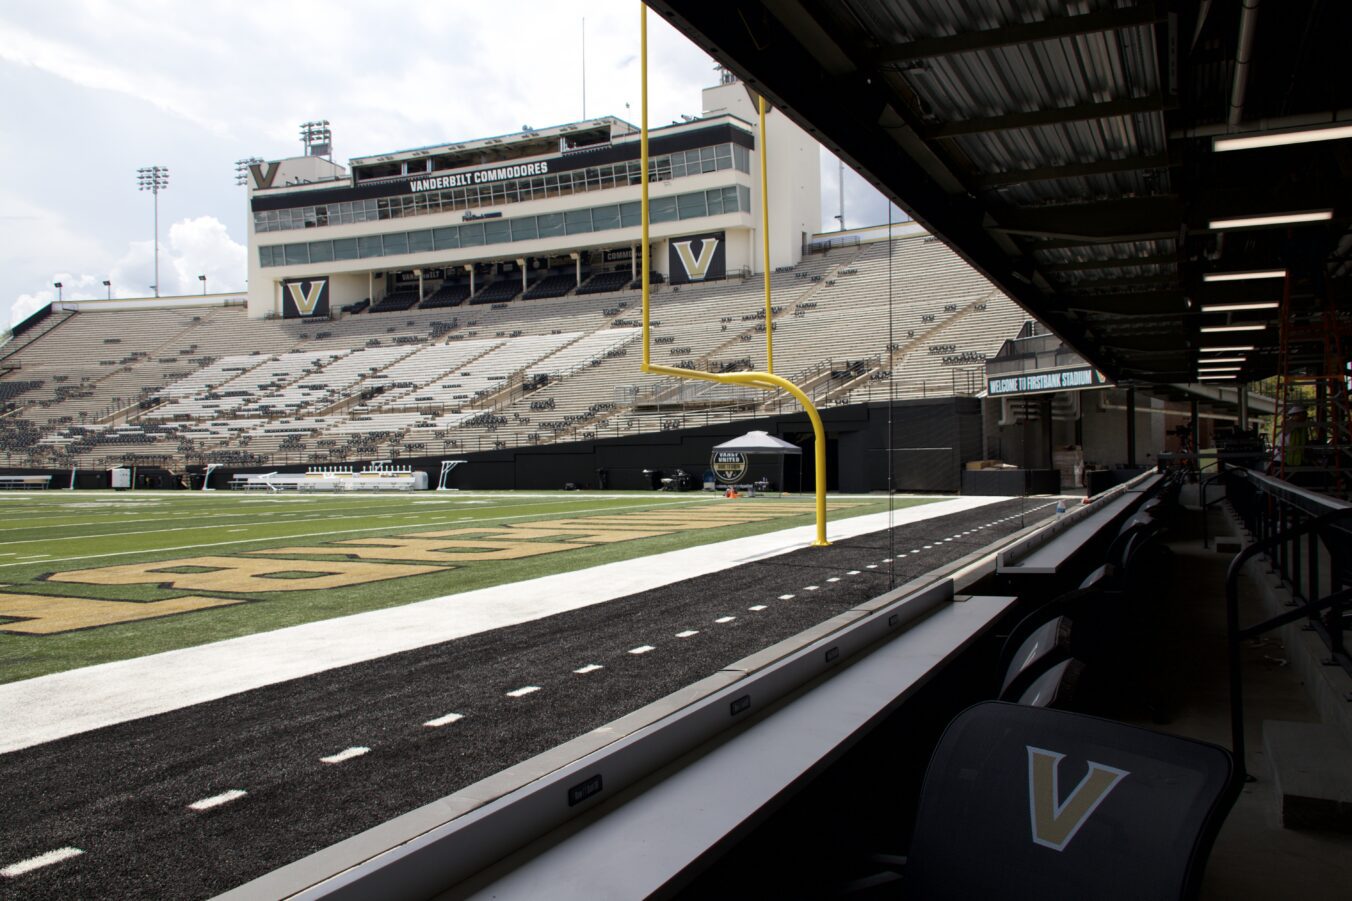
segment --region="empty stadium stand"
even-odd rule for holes
[[[640,296],[626,271],[595,274],[577,288],[575,273],[548,274],[522,295],[519,278],[498,278],[470,298],[467,284],[443,283],[418,306],[417,289],[395,291],[359,315],[350,310],[324,320],[249,320],[241,307],[54,314],[1,349],[0,402],[13,408],[0,422],[0,458],[8,465],[101,467],[151,458],[168,463],[329,463],[361,458],[541,444],[733,421],[798,409],[793,398],[740,388],[639,375],[637,356]],[[767,324],[759,276],[656,288],[651,297],[652,355],[657,362],[714,372],[765,367],[765,330],[775,330],[775,371],[801,386],[817,406],[977,393],[983,387],[982,362],[1023,326],[1025,314],[941,244],[916,236],[808,254],[798,266],[772,274],[773,308]],[[466,303],[471,303],[450,319],[442,308]]]

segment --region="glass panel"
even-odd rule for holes
[[[505,220],[497,220],[484,223],[485,243],[490,244],[509,242],[511,239],[509,222]]]
[[[731,144],[722,144],[715,147],[716,161],[716,166],[718,170],[723,170],[731,168],[732,164]]]
[[[707,215],[707,210],[704,192],[679,195],[677,199],[679,216],[681,220],[700,217]]]
[[[708,211],[709,215],[717,215],[724,212],[722,190],[720,189],[715,189],[706,192],[706,199],[708,206]]]
[[[381,237],[377,236],[364,236],[358,238],[359,253],[361,258],[380,257],[383,253]]]
[[[306,244],[289,244],[284,246],[285,261],[287,265],[302,264],[309,262],[308,253],[308,248]]]
[[[333,257],[332,243],[328,241],[309,242],[309,254],[310,262],[315,263],[332,261]]]
[[[639,202],[635,201],[621,204],[620,207],[621,223],[622,227],[636,227],[641,225],[641,211]]]
[[[592,231],[591,210],[586,208],[581,210],[567,211],[565,215],[566,234],[584,233]]]
[[[460,247],[458,227],[443,227],[432,230],[436,250],[455,249]]]
[[[273,266],[273,247],[269,246],[259,246],[260,266],[267,267]]]
[[[675,221],[678,217],[676,199],[671,197],[650,199],[650,221],[655,222]]]
[[[384,252],[385,255],[396,255],[408,253],[408,242],[406,233],[392,233],[383,236]]]
[[[728,203],[729,192],[735,191],[739,204],[740,211],[751,211],[751,206],[750,201],[749,188],[744,186],[738,186],[734,188],[724,188],[724,195],[725,199],[724,203],[726,211]]]
[[[591,210],[593,229],[597,231],[612,229],[620,227],[620,207],[612,205],[608,206],[596,207]]]
[[[359,258],[358,243],[356,238],[348,238],[346,239],[335,239],[332,243],[334,260],[349,260]]]
[[[559,236],[564,234],[564,222],[562,214],[554,213],[549,214],[543,214],[536,217],[538,225],[539,235],[542,238],[546,237]]]
[[[462,247],[480,246],[485,243],[483,226],[479,223],[460,226],[460,239]]]
[[[422,230],[408,233],[408,251],[411,253],[431,251],[435,249],[431,230]]]
[[[538,237],[538,229],[535,217],[525,217],[517,219],[510,220],[510,225],[512,240],[517,241],[534,239]]]

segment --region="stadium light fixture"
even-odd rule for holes
[[[300,128],[300,137],[304,150],[303,155],[329,157],[331,153],[331,133],[329,120],[315,120],[301,123]]]
[[[1219,230],[1299,224],[1331,220],[1333,214],[1331,209],[1312,211],[1219,219],[1211,220],[1208,225],[1210,229]]]
[[[1267,328],[1267,324],[1247,324],[1243,325],[1211,326],[1202,327],[1200,331],[1204,333],[1222,333],[1229,332],[1260,331]]]
[[[250,168],[251,166],[261,164],[264,162],[261,158],[255,157],[249,157],[235,161],[235,183],[239,186],[244,186],[247,184]]]
[[[102,283],[105,288],[107,292],[107,299],[111,300],[111,280],[104,280]]]
[[[1223,363],[1243,363],[1247,362],[1247,358],[1243,356],[1226,356],[1203,359],[1199,359],[1199,365],[1207,365]]]
[[[1233,380],[1238,378],[1238,374],[1198,374],[1198,381],[1207,380]]]
[[[207,292],[207,277],[205,274],[201,274],[197,277],[202,284],[202,293],[204,297]]]
[[[1287,273],[1283,268],[1273,270],[1242,271],[1232,272],[1215,272],[1203,274],[1203,282],[1226,282],[1233,281],[1284,278]]]
[[[53,285],[58,291],[58,303],[60,303],[62,299],[63,282],[54,282]]]
[[[1204,313],[1229,312],[1276,309],[1281,305],[1276,301],[1268,302],[1233,303],[1225,304],[1203,304],[1200,311]]]
[[[154,256],[155,284],[151,286],[154,291],[154,296],[159,298],[158,241],[158,193],[168,188],[170,172],[166,166],[155,166],[138,168],[138,190],[152,192],[154,204]]]
[[[1352,125],[1338,126],[1245,136],[1227,137],[1217,137],[1213,139],[1213,152],[1224,152],[1251,149],[1352,138]]]
[[[1229,346],[1213,346],[1200,348],[1201,351],[1206,353],[1217,352],[1251,352],[1256,350],[1255,345],[1231,345]]]
[[[1230,366],[1208,367],[1203,368],[1199,366],[1198,370],[1199,374],[1210,373],[1237,372],[1242,370],[1242,366]]]

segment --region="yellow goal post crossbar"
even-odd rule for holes
[[[650,360],[650,237],[648,91],[647,6],[640,0],[641,125],[640,139],[641,167],[642,341],[643,345],[641,371],[647,373],[754,387],[769,391],[786,391],[798,401],[811,420],[815,441],[814,467],[816,512],[816,532],[812,546],[827,546],[826,529],[826,445],[824,428],[818,411],[801,388],[771,371],[763,372],[749,371],[718,374],[653,364]],[[770,268],[768,254],[768,210],[765,145],[765,102],[762,96],[760,106],[763,235],[765,239],[763,264],[765,268],[765,325],[767,337],[767,368],[772,369],[772,339],[773,325],[770,302]]]

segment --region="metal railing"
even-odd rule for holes
[[[1226,494],[1256,540],[1233,558],[1226,576],[1227,631],[1230,677],[1232,740],[1238,764],[1244,766],[1243,693],[1241,662],[1241,642],[1285,625],[1304,621],[1329,649],[1326,665],[1339,665],[1352,676],[1352,659],[1347,650],[1346,633],[1352,613],[1352,569],[1352,504],[1311,492],[1253,470],[1233,467],[1225,469]],[[1289,610],[1254,624],[1241,627],[1238,604],[1238,579],[1247,561],[1263,554],[1290,590]]]

